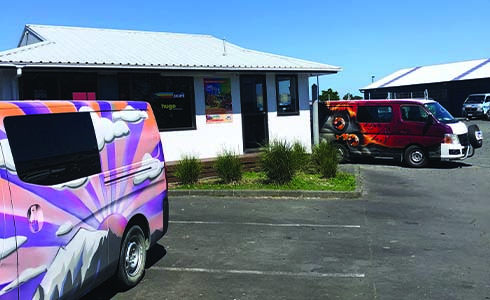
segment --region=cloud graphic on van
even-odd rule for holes
[[[56,233],[56,236],[61,236],[66,234],[70,232],[73,228],[73,224],[69,221],[67,221],[59,227]]]
[[[92,108],[88,107],[81,107],[79,111],[82,112],[90,112],[95,131],[99,152],[103,149],[106,143],[111,143],[117,138],[121,138],[127,136],[130,132],[129,128],[125,122],[121,120],[114,122],[106,118],[99,117]]]
[[[67,182],[61,184],[55,185],[52,187],[58,190],[62,190],[66,188],[73,189],[77,189],[83,187],[88,181],[88,177],[82,177],[84,178],[77,179]]]
[[[146,179],[152,180],[158,177],[162,172],[164,168],[164,163],[157,159],[152,157],[150,154],[146,153],[143,157],[142,162],[142,166],[138,169],[138,173],[136,175],[133,180],[134,184],[137,185],[143,183]]]
[[[0,245],[3,245],[3,250],[0,254],[0,260],[1,260],[6,257],[13,253],[17,248],[22,246],[27,240],[27,237],[23,236],[14,236],[4,239],[0,239]]]
[[[0,140],[0,147],[1,145],[3,155],[0,155],[0,168],[5,168],[11,172],[15,174],[16,174],[16,169],[13,158],[8,139],[2,139],[4,140]]]
[[[2,289],[1,291],[0,289],[0,296],[7,293],[13,289],[25,283],[34,278],[47,271],[47,267],[45,265],[35,268],[30,268],[26,269],[21,273],[17,279],[13,281]]]
[[[129,105],[121,111],[115,112],[113,114],[113,118],[114,120],[118,120],[120,119],[127,122],[133,123],[137,123],[146,119],[148,119],[148,114],[146,111],[136,110],[131,106]]]

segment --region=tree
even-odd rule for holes
[[[364,99],[360,96],[354,96],[350,93],[348,93],[343,96],[343,100],[357,100]]]
[[[333,91],[330,87],[327,91],[323,90],[322,91],[320,96],[319,94],[319,100],[322,101],[336,100],[340,100],[340,97],[337,91]]]

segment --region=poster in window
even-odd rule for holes
[[[232,109],[231,86],[230,79],[204,79],[205,105],[206,123],[221,123],[232,122]]]

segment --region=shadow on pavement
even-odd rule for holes
[[[404,168],[409,168],[401,163],[398,159],[368,158],[358,158],[360,159],[355,159],[343,165],[354,165],[352,164],[363,165],[398,166]],[[473,166],[472,164],[466,163],[463,161],[430,161],[428,165],[424,169],[454,169]]]
[[[84,296],[81,300],[109,300],[111,299],[120,292],[128,291],[118,286],[114,279],[110,279],[103,283],[98,287]],[[154,265],[166,255],[166,248],[158,243],[148,250],[147,255],[147,261],[146,259],[145,269],[151,268]]]

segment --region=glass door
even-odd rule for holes
[[[244,146],[244,150],[252,151],[259,148],[268,141],[267,101],[266,92],[266,81],[265,76],[257,75],[240,76],[240,92],[241,100],[242,122]]]

